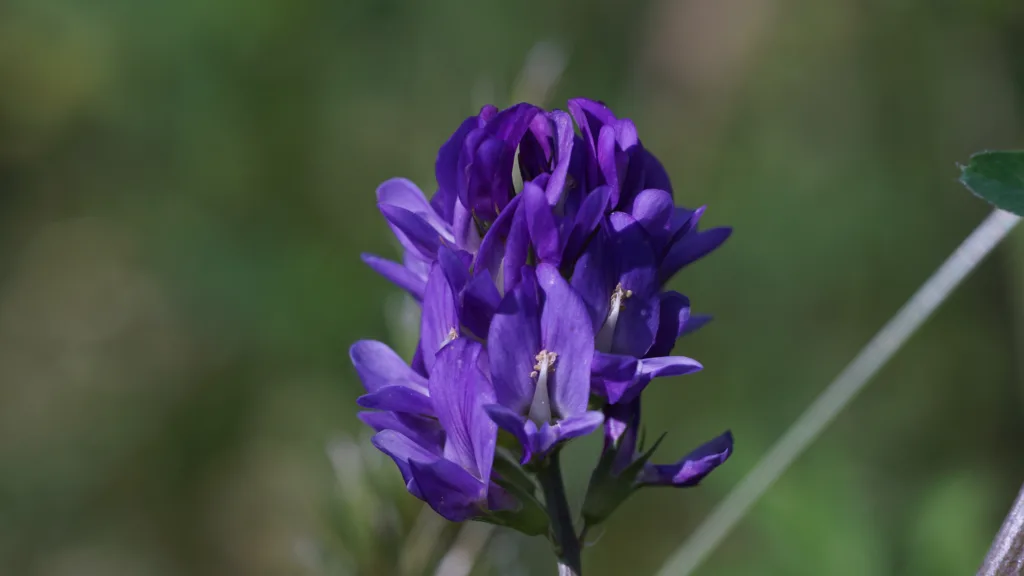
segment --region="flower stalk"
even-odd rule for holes
[[[576,534],[572,517],[565,491],[561,470],[559,451],[556,450],[537,467],[537,477],[542,489],[550,521],[550,535],[558,561],[559,576],[582,576],[581,547],[580,540]]]

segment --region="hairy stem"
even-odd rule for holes
[[[558,576],[581,576],[581,547],[575,531],[562,477],[559,455],[556,450],[538,468],[537,477],[544,493],[545,503],[550,521],[550,535],[558,561]]]
[[[1020,574],[1024,571],[1024,485],[1021,490],[993,543],[977,576],[1008,576]]]

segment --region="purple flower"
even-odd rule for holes
[[[695,359],[671,354],[677,339],[707,322],[708,317],[691,314],[688,297],[664,288],[672,275],[720,246],[732,231],[728,228],[698,229],[704,210],[675,206],[669,177],[660,162],[642,146],[635,125],[594,100],[573,99],[564,113],[520,103],[502,111],[490,105],[465,120],[440,148],[435,165],[437,191],[429,201],[413,183],[396,177],[377,188],[378,206],[403,250],[401,263],[364,254],[366,264],[410,294],[422,307],[419,341],[411,366],[380,342],[364,341],[354,344],[350,357],[368,392],[358,399],[363,421],[376,430],[375,444],[395,460],[411,492],[450,520],[478,519],[510,525],[530,534],[545,532],[547,524],[531,475],[541,470],[563,443],[605,425],[605,450],[592,478],[587,521],[599,521],[633,491],[647,485],[692,486],[728,457],[733,442],[727,433],[673,465],[648,465],[650,451],[637,454],[640,395],[654,378],[687,374],[703,369]],[[516,439],[511,458],[495,448],[499,427]]]
[[[524,268],[522,281],[504,297],[492,322],[488,336],[488,348],[491,375],[494,380],[497,402],[485,408],[498,425],[512,433],[523,446],[522,463],[528,462],[533,454],[542,456],[558,442],[590,433],[604,421],[601,412],[587,411],[590,386],[590,371],[594,348],[594,335],[582,301],[554,266],[542,263],[537,266],[535,275],[531,267]]]
[[[494,400],[494,390],[480,366],[481,345],[460,337],[447,344],[436,355],[431,376],[425,388],[417,390],[418,398],[426,398],[425,404],[395,402],[382,409],[393,411],[363,415],[378,432],[373,439],[373,444],[391,457],[398,466],[410,492],[429,503],[438,513],[452,521],[462,521],[508,505],[509,497],[499,487],[492,485],[491,474],[498,429],[484,411],[482,406]],[[381,389],[402,388],[409,383],[407,367],[386,348],[365,342],[353,347],[352,356],[358,367],[375,372],[371,378],[396,376],[395,384],[384,384]],[[361,404],[368,407],[382,408],[379,404],[368,406],[365,400],[375,392],[361,398]],[[432,421],[422,417],[427,414],[435,416],[437,426],[431,426]]]

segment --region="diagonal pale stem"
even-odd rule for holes
[[[683,545],[671,555],[657,576],[684,576],[693,572],[720,543],[752,506],[896,352],[989,252],[997,245],[1020,220],[1018,216],[997,209],[982,222],[806,410],[747,475],[713,511]]]
[[[977,576],[1014,576],[1024,573],[1024,485],[1021,490],[992,545]]]

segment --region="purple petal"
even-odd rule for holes
[[[446,460],[438,460],[428,463],[410,460],[409,467],[424,500],[439,514],[450,521],[457,522],[468,520],[480,514],[483,510],[487,500],[487,484],[477,479],[454,463]]]
[[[468,253],[464,251],[452,248],[446,245],[442,245],[438,251],[438,261],[444,276],[454,293],[461,293],[466,286],[469,280],[469,267],[473,257]]]
[[[690,303],[687,297],[677,292],[671,291],[660,294],[659,320],[657,333],[653,344],[646,355],[651,357],[668,356],[674,347],[677,340],[682,334],[690,319]]]
[[[386,345],[377,341],[363,340],[355,343],[350,347],[349,355],[355,369],[368,393],[372,393],[389,386],[403,386],[425,394],[427,382],[423,377],[411,369],[399,355]]]
[[[373,270],[406,291],[418,301],[422,301],[426,284],[426,280],[401,264],[370,254],[362,254],[361,259]]]
[[[625,390],[619,402],[629,402],[637,398],[650,382],[655,378],[685,375],[702,370],[702,365],[694,359],[681,356],[670,356],[666,357],[646,358],[640,361],[637,379]]]
[[[406,413],[382,412],[360,412],[357,417],[377,432],[388,430],[393,430],[408,438],[437,457],[441,457],[445,435],[438,422],[434,419]]]
[[[651,296],[658,291],[657,274],[657,261],[649,236],[642,226],[631,216],[622,212],[614,212],[609,217],[608,221],[610,232],[610,248],[615,257],[619,276],[618,281],[625,289],[630,290],[638,297],[643,299]]]
[[[669,465],[647,465],[641,475],[640,483],[646,485],[685,487],[695,486],[714,469],[726,461],[733,451],[733,438],[731,432],[727,432],[699,447],[677,463]]]
[[[560,231],[551,207],[543,191],[533,183],[527,181],[524,185],[522,194],[529,234],[537,256],[541,262],[547,262],[556,266],[560,264],[562,248]]]
[[[669,356],[665,357],[642,359],[640,367],[640,373],[643,377],[650,378],[664,377],[684,375],[699,371],[703,368],[699,362],[691,358],[680,356]]]
[[[599,352],[595,352],[592,362],[591,371],[591,391],[604,398],[610,403],[617,403],[629,387],[636,381],[638,376],[639,362],[636,357],[616,354],[610,354]]]
[[[608,203],[611,190],[609,186],[600,186],[587,195],[575,217],[563,254],[563,261],[572,262],[576,260],[580,252],[593,235],[604,215],[604,210]]]
[[[412,388],[401,386],[387,386],[375,391],[357,398],[357,403],[361,408],[434,416],[434,408],[430,397]]]
[[[453,220],[452,229],[456,244],[460,247],[467,250],[473,251],[478,244],[478,232],[471,213],[460,201],[456,201],[453,211]]]
[[[401,433],[394,430],[388,429],[377,433],[371,440],[374,446],[392,458],[401,473],[409,491],[418,498],[424,499],[415,483],[410,465],[410,461],[427,462],[437,461],[438,457]]]
[[[527,430],[526,426],[528,422],[525,418],[505,407],[498,404],[485,405],[484,408],[490,418],[496,423],[498,427],[512,434],[520,444],[522,446],[523,452],[520,463],[524,465],[531,459],[533,453],[531,447],[530,435]]]
[[[615,255],[619,273],[618,284],[624,293],[613,301],[608,326],[602,329],[598,347],[615,353],[642,357],[653,344],[658,329],[659,311],[659,302],[655,295],[658,287],[655,255],[647,233],[632,217],[625,213],[615,212],[610,216],[609,221],[612,231],[612,249]],[[612,329],[610,348],[608,344],[606,330]]]
[[[612,125],[606,125],[601,128],[597,144],[597,160],[605,183],[611,187],[609,207],[617,207],[620,196],[620,183],[618,178],[615,130]]]
[[[586,410],[590,386],[590,371],[594,348],[594,334],[589,316],[582,300],[562,277],[556,267],[543,263],[538,265],[536,270],[538,282],[545,295],[544,308],[541,317],[541,341],[543,348],[558,355],[554,368],[548,380],[551,402],[558,416],[565,418],[579,414]]]
[[[489,271],[492,279],[497,280],[501,268],[506,238],[509,236],[514,217],[522,197],[518,194],[498,216],[486,233],[477,252],[473,266],[474,274],[480,274],[485,271]]]
[[[610,300],[616,281],[614,265],[608,246],[607,233],[602,227],[597,232],[584,252],[576,263],[571,280],[571,285],[585,303],[593,331],[599,330],[604,324],[609,312]]]
[[[437,353],[444,345],[458,336],[460,332],[460,324],[456,307],[455,295],[444,274],[440,265],[435,265],[430,273],[424,297],[421,319],[420,347],[426,369],[430,373],[435,362],[435,357]]]
[[[549,205],[556,205],[560,200],[564,191],[571,158],[574,139],[574,134],[571,117],[563,111],[552,111],[550,116],[556,130],[557,146],[554,168],[546,187],[546,194]]]
[[[400,207],[380,203],[379,209],[395,230],[399,240],[405,249],[415,252],[427,260],[436,258],[438,248],[441,244],[442,238],[438,231],[433,228],[420,216]]]
[[[502,274],[503,282],[499,283],[499,288],[502,284],[506,294],[522,280],[522,269],[526,264],[529,252],[530,244],[526,210],[521,207],[516,212],[512,220],[506,243]]]
[[[481,338],[486,338],[489,331],[490,324],[501,301],[501,297],[491,277],[486,274],[475,275],[470,281],[463,292],[461,320],[463,324],[475,335]]]
[[[656,189],[645,189],[632,202],[629,212],[638,223],[653,237],[665,241],[672,233],[670,221],[675,209],[672,198],[668,191]]]
[[[665,169],[658,159],[648,151],[645,150],[641,152],[641,158],[644,165],[644,188],[665,190],[671,195],[673,192],[670,179]]]
[[[549,114],[538,114],[532,121],[519,146],[518,162],[522,181],[530,181],[549,172],[553,155],[552,144],[555,138],[555,129]]]
[[[483,349],[480,344],[461,337],[448,344],[438,355],[429,382],[430,395],[439,420],[447,435],[444,454],[447,459],[455,462],[481,480],[489,479],[496,441],[497,427],[484,411],[483,406],[494,403],[494,390],[478,366],[478,359]]]
[[[530,405],[534,396],[535,383],[531,375],[537,354],[541,349],[540,316],[537,288],[532,278],[527,277],[503,298],[491,322],[487,340],[491,375],[493,379],[498,403],[518,413]]]
[[[602,412],[598,411],[587,411],[575,416],[559,421],[555,426],[558,431],[558,437],[559,441],[567,441],[582,436],[587,435],[599,428],[604,421],[604,416]]]
[[[698,330],[702,327],[710,322],[713,318],[711,315],[697,315],[695,314],[690,316],[683,328],[682,335],[690,334]]]
[[[460,156],[460,166],[464,166],[469,175],[468,187],[463,201],[474,214],[486,220],[493,220],[499,211],[505,208],[514,193],[512,182],[512,171],[516,149],[540,109],[528,104],[523,103],[499,112],[484,128],[470,133],[466,139],[472,158],[465,160]]]
[[[422,191],[412,182],[404,178],[393,178],[381,184],[377,189],[376,193],[379,204],[392,206],[406,210],[420,217],[432,228],[448,241],[454,240],[447,222],[438,215],[425,197]],[[402,231],[395,228],[395,233],[401,238]]]
[[[506,142],[496,137],[485,137],[475,151],[469,174],[469,182],[466,205],[470,212],[486,220],[495,220],[498,210],[505,206],[512,193],[511,162],[514,152],[510,151]]]
[[[659,323],[660,310],[660,301],[655,297],[642,299],[635,294],[630,298],[626,299],[626,303],[621,306],[611,342],[610,352],[638,357],[645,356],[655,341]]]
[[[661,283],[666,282],[680,270],[687,265],[701,258],[717,248],[731,235],[732,229],[727,227],[711,228],[703,232],[691,231],[673,244],[660,267],[659,276]]]
[[[435,174],[439,189],[435,197],[442,197],[443,210],[439,210],[442,216],[451,222],[454,212],[454,205],[458,198],[458,191],[460,187],[460,175],[458,169],[458,160],[468,134],[482,124],[479,116],[471,116],[464,121],[450,138],[440,147],[435,164]]]
[[[604,452],[615,451],[615,459],[613,465],[613,472],[618,473],[633,463],[636,453],[637,435],[640,424],[640,401],[636,400],[629,403],[609,404],[605,406],[605,433]]]

